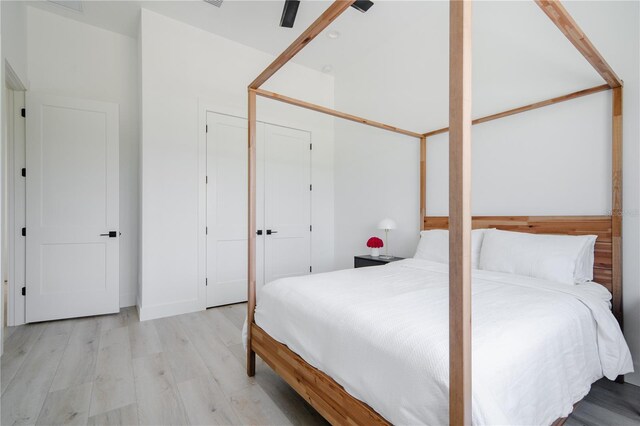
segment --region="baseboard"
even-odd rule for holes
[[[142,305],[141,300],[140,294],[139,292],[136,296],[136,309],[138,316],[139,320],[140,319],[141,303]]]
[[[128,307],[137,305],[136,304],[137,294],[135,293],[128,292],[126,293],[121,293],[120,296],[120,308]]]
[[[638,363],[634,363],[634,370],[636,370],[632,373],[626,374],[624,377],[626,383],[629,383],[638,386],[640,386],[640,366]]]
[[[148,306],[142,306],[138,305],[138,310],[140,321],[144,321],[149,320],[166,317],[183,314],[200,311],[204,309],[197,299],[193,299],[191,300],[183,301],[172,303]]]

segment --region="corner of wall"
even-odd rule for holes
[[[143,54],[142,44],[143,30],[143,20],[145,13],[145,9],[141,7],[138,23],[138,34],[137,43],[138,53],[137,57],[138,99],[138,115],[139,119],[138,134],[138,216],[138,241],[137,264],[138,268],[137,287],[136,304],[139,316],[141,312],[143,300],[143,272],[142,268],[143,248],[143,205],[142,201],[143,197],[142,177],[143,171],[143,158],[142,154],[143,140],[143,127],[144,123],[143,110],[143,62],[142,58]]]
[[[627,375],[625,375],[625,382],[638,386],[640,386],[640,364],[636,362],[634,362],[634,372]]]
[[[190,313],[203,310],[198,300],[187,300],[178,302],[149,306],[137,305],[138,312],[140,321],[144,321],[167,317]]]
[[[5,60],[10,63],[16,75],[25,86],[27,86],[28,78],[28,72],[27,27],[28,23],[27,18],[27,9],[26,2],[16,1],[2,1],[0,4],[2,10],[1,14],[2,38],[2,67],[4,68]]]

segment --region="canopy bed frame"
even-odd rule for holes
[[[472,228],[494,228],[531,233],[560,234],[598,234],[595,252],[594,278],[612,293],[612,311],[622,326],[622,82],[558,0],[534,0],[540,8],[603,78],[606,84],[472,120],[471,113],[471,1],[450,0],[449,127],[421,133],[403,129],[267,91],[259,88],[346,10],[354,0],[337,0],[256,78],[248,87],[248,142],[249,157],[248,248],[248,316],[247,375],[254,376],[256,353],[332,424],[389,424],[386,420],[367,405],[352,396],[330,377],[310,365],[284,345],[276,341],[255,323],[256,289],[255,251],[256,243],[256,97],[260,96],[359,123],[416,138],[420,141],[420,203],[421,229],[449,229],[450,237],[449,292],[450,379],[449,386],[450,424],[455,425],[471,424],[471,278],[470,249]],[[597,216],[487,217],[472,217],[470,203],[471,126],[600,92],[612,89],[612,215]],[[431,217],[426,215],[426,145],[428,138],[449,131],[449,217]],[[559,419],[553,424],[562,424],[565,419]]]

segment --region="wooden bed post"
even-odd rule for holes
[[[613,88],[612,105],[612,269],[613,273],[612,280],[612,284],[614,297],[612,301],[612,309],[622,328],[623,323],[622,306],[622,216],[623,212],[622,195],[622,138],[623,88],[620,86]]]
[[[471,20],[472,4],[470,0],[451,0],[450,5],[450,46],[449,83],[450,87],[449,114],[450,135],[449,144],[449,249],[450,256],[449,275],[449,343],[450,348],[449,377],[450,390],[449,394],[450,426],[471,425],[471,261],[471,191],[471,86],[472,82],[471,65],[472,56],[471,45]]]
[[[255,269],[256,237],[256,97],[256,91],[272,76],[305,47],[343,12],[350,7],[355,0],[335,0],[321,16],[317,19],[248,86],[248,312],[247,317],[248,321],[247,340],[247,373],[250,377],[255,375],[255,352],[253,348],[252,330],[256,303],[256,273]]]
[[[254,314],[256,303],[256,275],[255,271],[256,235],[256,95],[254,91],[250,89],[248,91],[248,303],[247,334],[247,363],[246,367],[248,376],[255,376],[255,353],[252,347],[252,326],[254,319]]]
[[[425,136],[421,136],[420,141],[420,199],[420,229],[423,230],[424,228],[424,218],[426,215],[426,140],[427,140]]]
[[[253,349],[252,328],[254,324],[254,317],[256,302],[256,273],[255,269],[256,237],[256,97],[256,91],[271,77],[305,47],[350,6],[356,0],[335,0],[322,15],[318,18],[249,85],[248,90],[248,312],[247,317],[248,321],[247,342],[247,373],[250,377],[255,375],[255,353]],[[420,138],[420,133],[415,135]]]

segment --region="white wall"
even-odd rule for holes
[[[65,96],[119,103],[120,121],[120,232],[120,306],[133,306],[136,302],[138,267],[138,200],[138,148],[139,144],[137,43],[135,39],[72,20],[32,7],[28,7],[28,30],[27,43],[30,90],[47,92]]]
[[[4,71],[4,59],[8,61],[15,72],[25,86],[27,86],[27,72],[28,68],[27,59],[27,39],[26,35],[27,27],[27,9],[26,2],[18,1],[1,1],[0,6],[2,9],[2,54],[3,62],[2,67]],[[2,82],[4,87],[4,73]]]
[[[203,141],[204,123],[200,121],[203,105],[244,116],[246,112],[247,86],[274,58],[267,54],[144,9],[141,18],[142,143],[141,150],[141,198],[142,204],[141,269],[142,294],[139,302],[141,318],[145,319],[204,309],[203,249],[199,246],[204,236],[202,195],[204,191],[199,143]],[[312,166],[313,172],[312,213],[313,221],[312,252],[314,272],[333,269],[333,119],[259,98],[258,119],[310,130],[314,144]],[[323,105],[333,106],[333,77],[296,65],[288,65],[266,88]]]
[[[399,227],[395,230],[390,231],[388,244],[389,254],[404,257],[411,257],[415,249],[419,227],[419,191],[416,185],[419,180],[419,140],[417,139],[345,121],[336,121],[335,176],[335,256],[337,269],[353,267],[353,256],[357,254],[368,254],[369,250],[365,244],[369,237],[375,235],[384,238],[384,232],[375,228],[381,219],[388,217],[394,219]],[[340,100],[341,83],[339,77],[336,81],[336,100]],[[338,109],[350,112],[354,110],[339,104]]]
[[[6,82],[8,78],[6,63],[10,67],[13,73],[12,79],[18,79],[21,86],[28,87],[26,43],[27,20],[26,15],[26,5],[22,2],[6,2],[0,2],[1,16],[1,22],[0,27],[1,31],[0,78],[0,114],[2,118],[0,129],[2,141],[2,179],[8,178],[8,154],[9,150],[8,131],[8,124],[5,116],[7,105],[9,99]],[[7,233],[7,241],[3,241],[2,250],[2,281],[7,280],[8,285],[14,285],[13,276],[9,270],[8,266],[12,258],[9,248],[13,245],[9,242],[13,235],[6,229],[2,230]],[[7,312],[8,323],[13,324],[16,317],[14,306],[9,302]],[[3,198],[3,214],[7,220],[9,219],[7,198]],[[24,312],[24,305],[19,297],[15,297],[20,312]],[[7,186],[11,180],[7,179],[2,185],[3,190],[7,192]],[[18,315],[18,320],[22,321],[23,316]],[[5,223],[6,227],[11,224]]]
[[[606,214],[611,210],[611,92],[605,92],[473,127],[473,213],[479,215],[537,214],[541,215]],[[474,9],[474,117],[484,115],[604,83],[532,2],[475,3]],[[400,228],[390,234],[393,254],[412,257],[419,231],[419,143],[413,139],[338,121],[336,127],[335,172],[336,266],[351,267],[354,254],[366,253],[366,237],[382,233],[374,228],[378,220],[389,215],[397,221]],[[446,4],[433,3],[398,7],[431,7],[421,26],[408,19],[402,44],[396,41],[361,54],[363,59],[350,69],[338,70],[336,77],[336,108],[419,132],[447,126],[448,21]],[[625,83],[624,114],[624,224],[623,232],[625,333],[634,357],[636,371],[640,371],[640,247],[639,210],[640,181],[639,122],[639,4],[635,2],[569,2],[565,5]],[[427,214],[434,215],[448,214],[448,134],[444,134],[428,140],[427,169]],[[640,373],[627,376],[629,381],[640,384]]]

